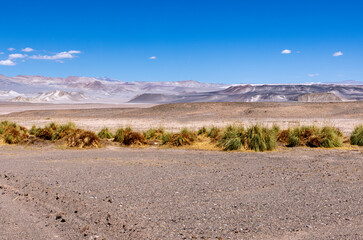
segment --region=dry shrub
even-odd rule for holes
[[[186,128],[184,128],[178,133],[173,134],[170,139],[169,144],[171,144],[173,146],[180,146],[191,145],[196,139],[197,135],[196,133],[191,131]]]
[[[73,133],[66,137],[66,142],[68,147],[87,148],[97,148],[101,147],[100,139],[98,137],[94,132],[82,130],[83,129],[76,129]]]
[[[288,145],[289,135],[290,137],[291,131],[292,130],[288,129],[286,130],[282,130],[282,131],[278,133],[277,137],[277,141],[280,142],[285,145]]]
[[[123,144],[127,146],[134,145],[143,145],[147,143],[144,136],[140,133],[139,132],[135,132],[131,131],[132,132],[128,132],[124,135]]]

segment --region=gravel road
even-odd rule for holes
[[[106,149],[90,150],[63,150],[52,147],[33,148],[18,146],[0,146],[0,239],[363,239],[363,151],[327,150],[299,148],[267,153],[236,153],[167,149],[138,149],[110,147]]]

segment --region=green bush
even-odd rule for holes
[[[109,129],[105,127],[106,128],[104,128],[97,134],[99,138],[104,139],[112,139],[114,137],[112,133]]]
[[[351,144],[354,145],[363,146],[363,125],[359,125],[361,126],[357,126],[352,133],[350,139]]]

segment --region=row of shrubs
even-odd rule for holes
[[[107,128],[103,128],[97,135],[93,132],[77,128],[73,123],[61,124],[51,123],[43,128],[34,126],[29,130],[12,122],[4,121],[0,123],[0,137],[5,143],[12,144],[26,143],[33,139],[41,139],[55,142],[60,141],[64,142],[68,147],[87,148],[96,148],[101,147],[101,139],[117,142],[124,146],[154,144],[177,147],[190,145],[202,139],[208,139],[209,143],[214,145],[219,148],[228,151],[242,149],[256,151],[270,151],[276,148],[278,144],[290,147],[300,146],[329,148],[342,147],[344,141],[351,142],[349,144],[363,146],[363,125],[356,127],[349,140],[345,139],[341,131],[333,127],[322,127],[308,126],[292,128],[281,130],[276,126],[270,128],[257,125],[245,128],[244,126],[232,125],[222,128],[212,127],[208,128],[204,127],[196,131],[191,131],[186,128],[177,133],[166,132],[163,128],[155,129],[150,129],[142,133],[134,131],[129,127],[119,129],[114,133]]]

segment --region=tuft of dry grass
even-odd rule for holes
[[[13,122],[5,121],[1,122],[0,123],[0,135],[4,142],[10,144],[18,144],[24,142],[28,139],[29,136],[28,131],[25,127],[20,126]]]
[[[132,132],[127,132],[124,136],[123,142],[122,143],[127,146],[134,145],[143,145],[147,144],[147,142],[145,138],[142,133],[136,132],[130,131]]]
[[[101,146],[100,140],[97,135],[93,132],[80,129],[76,129],[73,133],[65,137],[66,142],[68,147],[83,148],[100,148]]]
[[[196,139],[197,135],[195,132],[191,131],[186,128],[184,128],[178,133],[172,134],[169,142],[168,142],[170,145],[178,147],[179,146],[191,145]]]
[[[327,126],[327,127],[320,128],[313,126],[302,126],[304,127],[299,127],[292,129],[285,130],[281,131],[278,135],[278,141],[289,147],[301,146],[316,147],[332,148],[337,147],[343,147],[343,135],[337,128]]]

